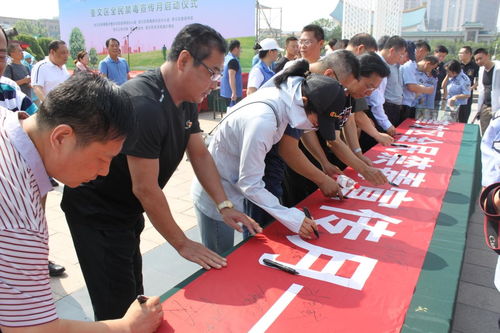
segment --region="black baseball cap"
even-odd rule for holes
[[[303,83],[304,89],[304,93],[312,107],[318,115],[319,131],[322,137],[328,141],[335,140],[335,125],[340,113],[342,112],[345,105],[345,100],[346,98],[343,87],[335,80],[327,76],[316,74],[310,74],[305,79]]]

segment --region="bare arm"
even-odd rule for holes
[[[434,87],[430,86],[431,87],[422,86],[424,85],[412,84],[407,84],[406,86],[408,90],[414,93],[421,94],[432,94],[434,90]]]
[[[34,87],[33,85],[33,90],[38,98],[42,102],[44,101],[45,97],[42,86],[35,85]]]
[[[134,301],[123,318],[121,319],[93,322],[89,322],[60,319],[44,324],[30,327],[21,327],[17,328],[1,326],[1,331],[5,333],[84,333],[88,332],[99,333],[110,333],[114,332],[119,333],[147,333],[155,331],[163,319],[163,314],[158,297],[150,297],[147,302],[141,305],[136,301]]]
[[[375,185],[381,185],[387,183],[387,179],[380,170],[369,166],[354,155],[354,154],[344,142],[340,140],[339,135],[337,135],[335,141],[328,141],[329,147],[333,152],[342,162],[351,167],[356,171],[362,174],[364,178]],[[302,139],[307,140],[311,138],[311,134],[316,135],[314,132],[310,132],[303,135]]]
[[[375,127],[371,119],[367,116],[365,112],[356,112],[354,114],[356,125],[363,131],[375,139],[376,141],[385,146],[389,145],[394,141],[393,137],[387,134],[379,132]]]
[[[364,156],[360,147],[355,118],[354,114],[351,114],[342,130],[346,141],[349,147],[353,152],[356,156],[368,165],[372,165],[372,162],[365,156]]]
[[[229,82],[231,90],[231,100],[235,101],[237,99],[236,82],[236,71],[232,69],[230,69],[228,70],[229,78]]]
[[[16,84],[18,84],[20,86],[25,84],[29,84],[31,82],[31,78],[27,77],[24,78],[16,81],[15,80]]]
[[[208,249],[201,244],[188,239],[175,221],[172,215],[167,201],[162,189],[158,186],[159,164],[159,159],[148,159],[131,156],[127,156],[127,159],[132,181],[132,189],[134,194],[141,203],[148,217],[153,225],[157,230],[178,252],[183,257],[200,265],[207,270],[211,267],[220,268],[226,265],[226,260]]]
[[[447,86],[449,78],[449,77],[450,76],[446,75],[442,82],[441,87],[443,90],[442,98],[445,99],[447,98]]]

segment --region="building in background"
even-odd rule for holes
[[[463,30],[465,24],[476,23],[482,24],[482,30],[491,33],[495,33],[498,15],[500,0],[404,0],[404,10],[410,10],[422,6],[427,8],[427,14],[426,23],[429,31],[454,31]]]
[[[350,38],[353,31],[366,31],[378,38],[381,33],[377,33],[375,20],[378,12],[380,18],[390,17],[380,27],[393,25],[397,20],[397,15],[392,10],[388,12],[387,8],[397,8],[398,3],[401,7],[400,32],[392,33],[386,32],[381,34],[398,34],[411,40],[424,39],[441,39],[462,40],[478,42],[488,42],[496,39],[498,13],[500,0],[422,0],[376,1],[375,3],[371,0],[339,0],[335,9],[330,15],[337,23],[342,25],[344,38]],[[344,25],[354,29],[347,29],[344,35]]]
[[[336,7],[330,15],[335,22],[342,26],[342,38],[350,38],[355,34],[359,32],[367,32],[373,35],[376,39],[384,35],[397,35],[401,34],[402,20],[402,0],[339,0]]]

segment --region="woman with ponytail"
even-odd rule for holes
[[[338,82],[331,78],[322,75],[310,74],[308,62],[304,60],[299,60],[274,78],[274,85],[267,85],[237,104],[223,120],[214,135],[209,148],[221,176],[223,186],[230,200],[221,207],[217,207],[195,178],[192,190],[193,199],[204,245],[220,254],[230,249],[234,242],[234,229],[224,224],[219,211],[230,206],[243,211],[245,199],[256,204],[292,231],[307,239],[311,239],[317,226],[314,221],[306,217],[303,212],[295,208],[287,208],[281,205],[278,198],[265,189],[263,178],[265,167],[265,157],[273,145],[280,141],[288,125],[293,128],[304,130],[318,130],[326,140],[335,140],[335,123],[345,104],[345,97],[343,89]]]

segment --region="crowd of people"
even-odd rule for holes
[[[494,149],[488,164],[493,177],[488,180],[498,182],[497,117],[500,87],[496,64],[485,49],[472,50],[466,46],[460,48],[459,59],[443,62],[449,51],[443,46],[436,47],[432,55],[427,41],[408,42],[399,36],[386,36],[377,41],[366,32],[325,46],[323,29],[316,25],[305,25],[299,37],[289,36],[283,50],[275,39],[267,38],[257,42],[255,63],[249,74],[248,87],[243,87],[239,40],[228,42],[216,31],[206,25],[192,24],[183,28],[175,38],[166,60],[160,67],[130,79],[128,63],[120,55],[119,41],[110,37],[105,43],[109,55],[99,64],[98,74],[89,68],[87,52],[77,54],[75,74],[70,76],[65,66],[69,56],[65,42],[56,39],[49,46],[49,55],[30,69],[21,63],[25,58],[18,44],[10,43],[4,31],[0,35],[0,151],[3,157],[0,167],[0,296],[0,329],[6,333],[17,327],[35,327],[42,332],[64,332],[72,330],[99,332],[153,332],[163,319],[158,297],[150,297],[143,305],[134,299],[143,293],[142,260],[139,246],[145,212],[153,225],[181,256],[207,269],[220,269],[227,265],[224,255],[234,244],[234,229],[250,238],[274,219],[307,240],[316,236],[317,224],[294,206],[319,188],[325,196],[343,198],[342,188],[336,179],[348,165],[374,186],[387,186],[388,179],[363,153],[377,143],[387,146],[393,143],[399,125],[408,118],[418,117],[422,110],[442,110],[464,123],[478,118],[485,138],[492,138]],[[43,199],[53,186],[52,177],[65,184],[61,207],[65,214],[92,303],[96,324],[58,319],[48,283],[48,238]],[[163,189],[172,176],[185,153],[188,157],[196,177],[193,182],[192,197],[202,237],[202,244],[188,239],[171,214]],[[207,148],[198,120],[197,107],[220,83],[220,94],[231,108],[219,124]],[[479,94],[478,112],[470,115],[473,91],[477,86]],[[7,52],[12,62],[6,67]]]

